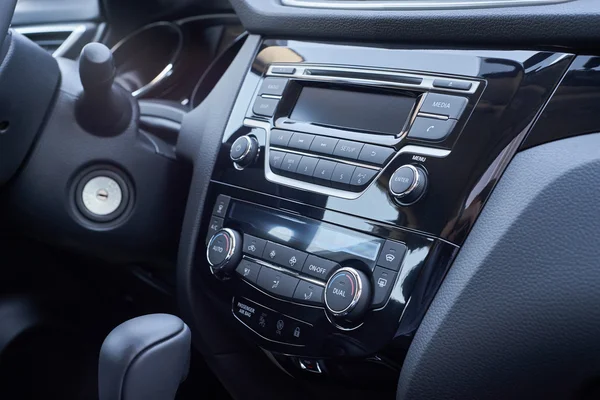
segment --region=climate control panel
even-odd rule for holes
[[[404,262],[412,249],[428,249],[433,241],[413,235],[406,236],[406,240],[385,238],[299,215],[219,194],[216,199],[206,237],[206,255],[210,270],[221,290],[231,290],[231,312],[237,321],[258,338],[278,345],[309,348],[317,343],[323,344],[330,335],[361,335],[382,329],[374,321],[385,317],[397,322],[404,305],[397,300],[404,295],[407,276],[419,268]]]

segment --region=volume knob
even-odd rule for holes
[[[397,169],[392,175],[389,182],[389,193],[402,205],[409,205],[418,201],[424,194],[427,187],[427,176],[425,171],[419,167],[411,165],[404,165]]]
[[[230,158],[234,163],[234,165],[240,169],[250,165],[256,160],[258,154],[259,148],[258,140],[254,137],[249,135],[244,135],[235,140],[230,150]]]

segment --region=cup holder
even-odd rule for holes
[[[151,92],[155,92],[164,87],[174,74],[184,46],[184,36],[179,26],[169,22],[158,22],[146,26],[130,34],[118,42],[112,49],[116,70],[116,76],[115,81],[132,93],[133,97],[142,97]]]

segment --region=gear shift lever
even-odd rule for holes
[[[101,348],[99,362],[99,400],[174,400],[179,385],[186,378],[189,366],[191,334],[186,324],[180,318],[167,314],[152,314],[129,320],[115,328],[106,338]]]
[[[90,43],[83,48],[79,61],[79,73],[84,92],[77,105],[77,118],[80,125],[88,131],[95,134],[112,136],[121,133],[129,124],[132,114],[132,98],[127,91],[114,82],[116,71],[111,51],[102,43]]]

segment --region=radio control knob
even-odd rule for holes
[[[254,137],[249,135],[244,135],[235,140],[231,147],[230,152],[230,158],[234,163],[237,167],[243,168],[250,165],[256,160],[258,154],[259,148],[258,140]]]
[[[233,272],[241,260],[242,254],[242,240],[241,235],[237,232],[228,228],[224,228],[215,233],[210,240],[207,249],[207,259],[213,272],[219,276],[226,275]]]
[[[327,310],[331,316],[338,320],[344,320],[348,322],[356,322],[364,315],[368,308],[371,301],[371,290],[369,278],[362,272],[353,268],[341,268],[334,273],[327,282],[325,290],[325,303]]]
[[[422,168],[408,164],[397,169],[392,175],[389,182],[389,191],[399,204],[404,205],[409,205],[418,201],[424,194],[427,187],[427,174]]]

